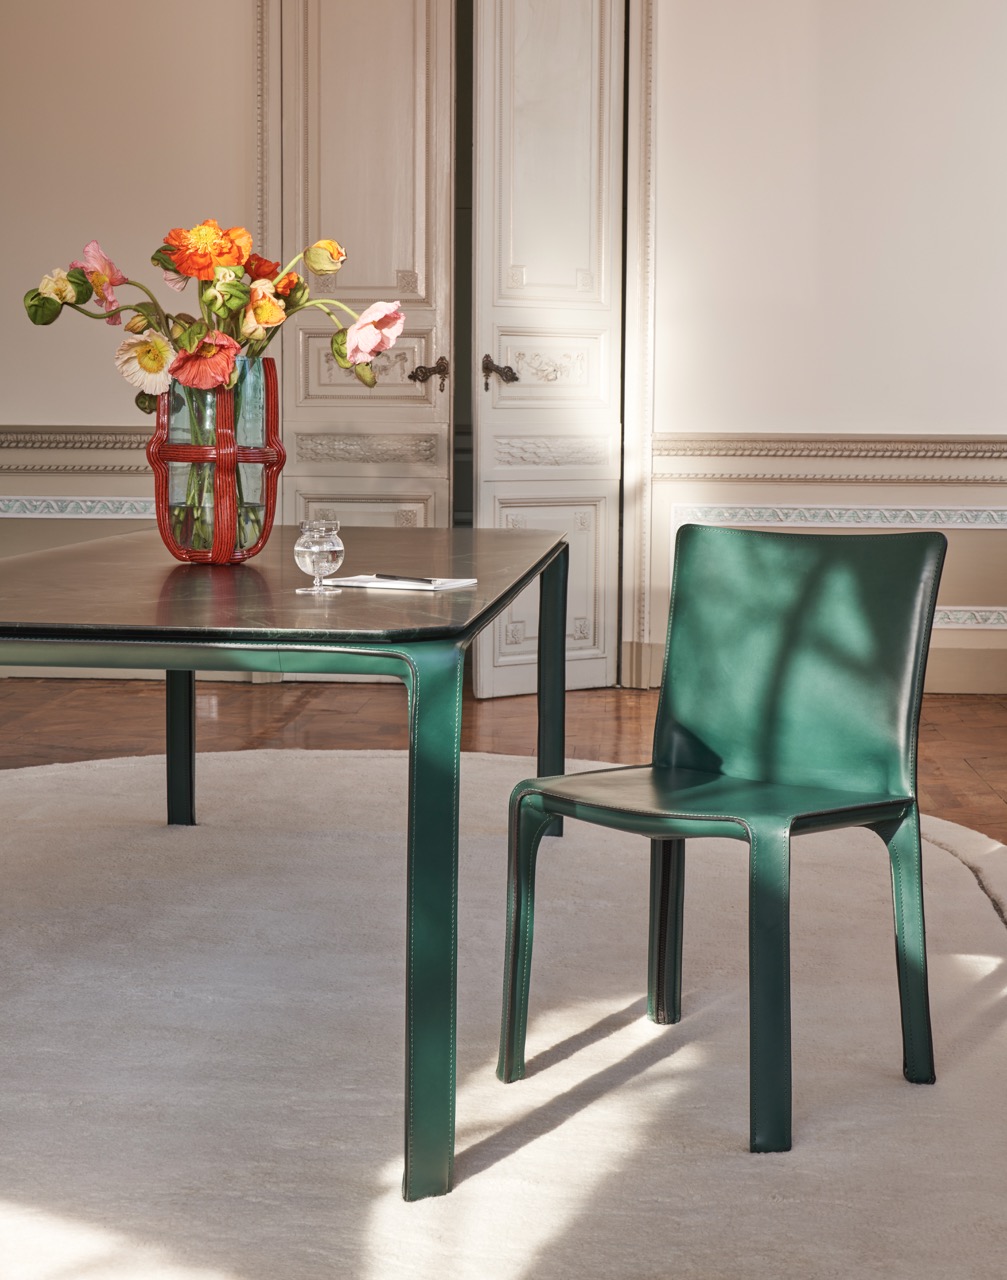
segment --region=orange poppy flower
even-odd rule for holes
[[[249,255],[245,265],[246,272],[251,280],[264,279],[274,280],[280,269],[280,261],[270,261],[254,253]]]
[[[209,219],[191,229],[173,228],[165,238],[165,251],[172,259],[179,274],[203,280],[212,280],[216,266],[243,266],[251,252],[252,236],[244,227],[233,227],[223,231],[215,219]]]
[[[274,287],[277,295],[286,298],[302,279],[295,272],[288,272],[279,278],[274,280]]]

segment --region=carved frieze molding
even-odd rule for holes
[[[892,507],[849,505],[674,504],[672,527],[691,522],[762,527],[848,527],[904,529],[930,528],[949,529],[1007,529],[1007,508],[971,507]]]
[[[28,449],[89,450],[93,449],[144,450],[150,435],[144,431],[95,431],[83,430],[63,431],[29,430],[0,428],[0,449]]]
[[[103,464],[21,463],[7,465],[0,463],[0,475],[16,476],[115,475],[141,475],[150,473],[150,468],[146,463],[126,464]]]
[[[494,440],[494,464],[501,467],[516,467],[605,466],[609,460],[609,443],[605,436],[532,437],[528,436],[497,436]]]
[[[952,608],[938,608],[935,612],[935,627],[961,629],[1007,629],[1007,609],[984,607],[965,607],[959,606]]]
[[[881,472],[872,473],[833,471],[769,472],[748,470],[740,471],[684,471],[676,469],[655,472],[654,479],[687,482],[733,481],[776,483],[897,484],[922,484],[1007,485],[1007,475],[947,472],[933,474]]]
[[[731,481],[866,484],[937,484],[998,485],[1007,483],[1007,437],[948,437],[714,436],[661,434],[653,437],[653,478],[686,481]],[[751,461],[777,463],[771,470],[750,465]],[[708,458],[710,466],[697,469],[695,461]],[[897,470],[885,465],[893,462],[899,464]],[[984,469],[976,469],[977,464],[987,464]],[[832,463],[827,470],[820,464]]]
[[[149,467],[142,455],[149,435],[145,432],[80,430],[59,431],[0,428],[0,474],[9,476],[66,475],[140,475],[149,473]],[[83,460],[79,455],[84,452],[103,454],[100,459]],[[52,453],[77,455],[53,460]],[[120,458],[114,455],[122,453],[129,456]]]
[[[298,432],[295,437],[295,454],[299,463],[346,463],[379,465],[392,463],[433,465],[437,462],[438,439],[435,434],[411,434],[383,435],[312,433]]]
[[[964,438],[960,437],[907,437],[771,436],[734,436],[655,434],[653,441],[654,455],[662,456],[810,457],[910,459],[927,458],[1007,460],[1007,437]]]
[[[154,498],[65,497],[21,496],[17,497],[0,497],[0,518],[33,518],[156,519]]]

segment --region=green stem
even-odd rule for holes
[[[279,273],[275,279],[280,279],[289,272],[293,270],[294,266],[303,258],[304,254],[303,251],[292,259],[290,263],[285,266]]]
[[[151,301],[157,309],[158,315],[161,322],[161,332],[167,335],[170,331],[167,315],[156,296],[144,285],[140,282],[128,279],[125,283],[137,288],[141,290]]]
[[[359,314],[346,305],[335,299],[328,300],[312,299],[291,310],[288,315],[297,314],[300,310],[312,307],[322,309],[334,323],[338,323],[337,318],[328,310],[332,306],[338,307],[356,320],[359,319]]]
[[[86,317],[95,319],[106,320],[110,317],[122,314],[126,312],[138,312],[138,307],[126,304],[117,307],[108,311],[97,312],[88,310],[81,304],[66,302],[63,305],[75,310]]]

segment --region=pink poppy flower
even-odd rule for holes
[[[401,334],[404,324],[404,315],[399,309],[399,302],[377,302],[368,307],[348,329],[346,357],[350,364],[368,363],[376,355],[390,348]]]
[[[114,292],[114,286],[127,283],[127,278],[104,253],[95,239],[86,245],[83,251],[83,259],[70,263],[70,269],[79,269],[84,272],[93,288],[95,302],[107,312],[115,311],[119,305]],[[121,316],[108,314],[105,322],[110,325],[121,325]]]
[[[197,389],[206,390],[226,384],[234,368],[235,360],[241,349],[240,345],[227,335],[217,330],[210,330],[197,348],[191,353],[184,350],[177,355],[169,367],[170,376],[184,385]]]

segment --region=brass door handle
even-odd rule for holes
[[[519,376],[511,366],[499,366],[492,359],[491,355],[485,354],[482,360],[482,371],[484,378],[484,390],[489,391],[489,379],[491,374],[495,374],[500,377],[503,382],[508,384],[519,381]]]
[[[443,392],[445,388],[445,384],[450,371],[447,357],[441,355],[433,366],[416,366],[407,376],[409,380],[422,383],[435,376],[440,377],[439,389]]]

